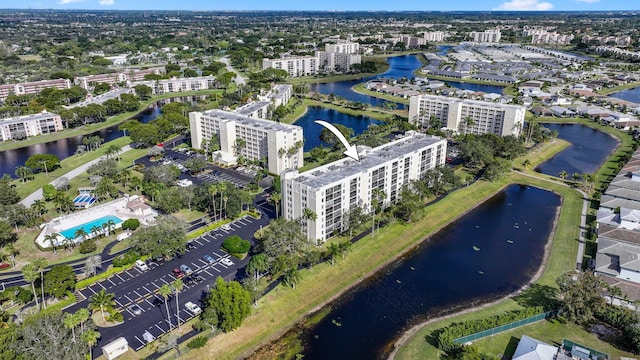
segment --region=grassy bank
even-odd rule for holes
[[[387,120],[389,116],[395,115],[404,116],[406,117],[406,111],[398,110],[393,111],[389,110],[385,110],[377,107],[369,107],[365,110],[358,110],[346,107],[339,103],[333,103],[326,101],[319,101],[307,98],[305,98],[300,103],[291,113],[286,115],[282,121],[284,123],[292,124],[306,113],[307,107],[314,106],[332,109],[345,114],[358,117],[360,116],[364,116],[383,121]]]
[[[201,90],[185,92],[156,95],[148,100],[141,102],[140,110],[133,112],[127,112],[108,118],[106,121],[102,122],[65,130],[54,133],[36,136],[31,137],[27,139],[18,141],[9,141],[0,143],[0,151],[20,148],[62,139],[77,136],[86,135],[111,126],[119,124],[135,116],[143,111],[154,102],[165,99],[184,96],[207,95],[217,92],[222,92],[222,90]]]
[[[391,95],[387,94],[366,89],[363,83],[356,85],[352,87],[354,91],[360,93],[374,97],[383,99],[404,104],[409,104],[409,99],[404,98]]]
[[[625,84],[609,88],[605,88],[595,91],[599,94],[603,95],[607,95],[624,90],[640,87],[640,82],[633,82],[631,83]]]
[[[98,150],[85,152],[81,154],[73,155],[60,161],[60,167],[53,171],[49,171],[48,176],[43,172],[34,175],[34,179],[23,183],[18,179],[14,180],[14,184],[16,185],[16,189],[20,197],[24,198],[57,178],[78,167],[105,154],[109,146],[114,145],[119,147],[123,147],[131,142],[130,138],[128,136],[124,137],[121,137],[104,144]],[[146,155],[147,149],[142,149]],[[140,149],[135,153],[140,153]]]
[[[446,199],[430,206],[428,210],[430,215],[415,223],[408,225],[394,223],[383,229],[373,238],[368,236],[352,246],[352,251],[344,261],[339,261],[333,266],[326,264],[317,265],[311,270],[302,270],[303,281],[294,289],[279,287],[260,300],[260,306],[244,323],[242,327],[233,332],[216,336],[207,348],[190,352],[182,357],[187,359],[210,358],[232,359],[246,355],[255,347],[277,338],[306,315],[321,308],[325,304],[336,298],[350,287],[360,282],[419,243],[426,237],[446,225],[512,182],[525,183],[532,182],[547,183],[541,180],[533,179],[517,174],[513,174],[497,182],[487,182],[481,181],[448,195]],[[569,203],[569,210],[563,210],[566,218],[579,221],[580,199],[574,194],[576,199],[575,204]],[[575,241],[557,244],[555,251],[562,253],[573,253],[569,257],[572,266],[576,246]],[[554,184],[564,191],[574,192],[565,186]],[[570,227],[573,235],[577,236],[577,226]],[[573,218],[565,213],[573,213]]]

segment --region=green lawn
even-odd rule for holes
[[[505,83],[477,80],[469,78],[460,79],[451,77],[434,75],[427,73],[423,73],[418,71],[416,74],[418,76],[425,77],[429,79],[439,80],[444,81],[450,81],[464,83],[476,84],[491,85],[505,87],[509,85]]]
[[[599,94],[606,95],[607,95],[624,90],[640,87],[640,82],[633,82],[631,83],[625,84],[609,88],[606,88],[595,91]]]
[[[369,90],[364,87],[364,83],[360,83],[352,87],[354,91],[360,93],[387,100],[396,102],[404,104],[409,104],[409,99],[404,98],[391,95],[375,91]]]
[[[512,356],[517,346],[517,342],[524,335],[537,339],[552,345],[556,345],[561,344],[563,339],[566,339],[604,353],[609,355],[609,360],[616,360],[625,357],[635,358],[634,354],[623,351],[611,344],[600,339],[595,335],[575,324],[564,322],[560,320],[554,320],[552,321],[542,321],[508,331],[489,337],[474,342],[481,351],[492,356],[498,357],[502,354]]]

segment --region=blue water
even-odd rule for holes
[[[295,125],[302,126],[305,140],[304,147],[305,152],[319,146],[330,147],[330,145],[323,142],[319,138],[323,127],[315,123],[315,120],[323,120],[333,124],[340,124],[345,126],[354,130],[354,136],[361,134],[372,124],[380,124],[380,121],[365,116],[357,117],[341,113],[332,109],[317,107],[309,107],[304,115],[295,122]]]
[[[111,220],[116,224],[124,222],[119,218],[113,215],[109,215],[81,225],[68,229],[64,231],[60,232],[61,235],[69,239],[75,239],[75,232],[80,229],[84,229],[87,234],[91,234],[91,228],[95,226],[101,227],[105,223]]]
[[[636,88],[629,89],[614,93],[610,94],[611,97],[613,97],[624,100],[629,101],[636,103],[640,103],[640,87],[636,87]]]
[[[565,124],[547,123],[542,125],[551,130],[558,130],[558,137],[571,143],[571,145],[550,159],[539,165],[536,170],[543,173],[554,176],[559,176],[560,172],[566,171],[570,177],[574,173],[582,174],[585,173],[594,173],[604,162],[611,153],[616,147],[618,143],[617,139],[605,133],[581,124]]]

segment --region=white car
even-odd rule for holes
[[[231,259],[227,258],[222,258],[220,261],[223,265],[228,266],[233,266],[234,264],[234,263]]]
[[[135,265],[139,270],[144,271],[150,270],[146,263],[141,260],[137,260],[135,261]]]
[[[197,305],[191,302],[188,302],[184,304],[187,311],[194,315],[197,315],[202,311],[200,307]]]
[[[222,230],[229,231],[231,230],[231,226],[229,224],[225,224],[220,227]]]

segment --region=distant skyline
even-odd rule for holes
[[[336,0],[313,1],[253,0],[224,1],[220,0],[183,0],[179,1],[171,0],[27,0],[23,2],[12,2],[4,0],[0,8],[63,9],[161,10],[244,10],[294,10],[311,11],[315,10],[326,11],[602,11],[625,10],[640,10],[640,1],[636,0],[487,0],[483,1],[473,0],[455,0],[445,1],[423,0],[404,0],[400,1],[378,0],[354,0],[350,1]]]

